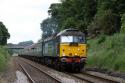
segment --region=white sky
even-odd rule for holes
[[[15,44],[23,41],[34,40],[32,41],[37,42],[38,38],[39,40],[41,35],[40,24],[41,22],[48,17],[48,13],[47,12],[50,5],[50,4],[59,2],[59,0],[0,0],[0,22],[1,20],[8,29],[10,34],[11,34],[11,38],[8,41],[8,43],[15,43]]]

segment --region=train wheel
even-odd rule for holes
[[[58,60],[55,60],[54,64],[54,68],[58,70],[59,69],[59,65]]]
[[[85,72],[86,70],[84,66],[81,70],[81,72]]]
[[[65,69],[64,65],[62,64],[64,63],[60,63],[59,67],[59,71],[64,71]]]
[[[79,68],[77,68],[73,71],[76,72],[80,72],[81,69]]]
[[[85,72],[85,66],[83,64],[82,68],[80,65],[80,72]]]

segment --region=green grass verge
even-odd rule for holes
[[[97,67],[102,69],[106,69],[116,71],[125,72],[125,34],[116,34],[112,36],[102,36],[95,39],[89,40],[88,43],[88,55],[87,66],[90,67]]]
[[[6,48],[2,46],[0,46],[0,71],[2,71],[6,68],[7,62],[10,56],[9,55]]]

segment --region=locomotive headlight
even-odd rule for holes
[[[81,58],[80,62],[85,62],[86,60],[86,58]]]
[[[65,56],[65,53],[63,53],[62,56]]]
[[[67,59],[66,58],[62,58],[61,61],[62,62],[66,62]]]
[[[78,52],[80,50],[78,47]]]
[[[77,53],[74,54],[77,55]]]

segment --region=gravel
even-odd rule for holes
[[[94,68],[86,68],[87,71],[93,71],[103,73],[111,76],[118,77],[124,79],[125,79],[125,73],[121,72],[111,71],[107,69],[101,69],[96,67]]]

